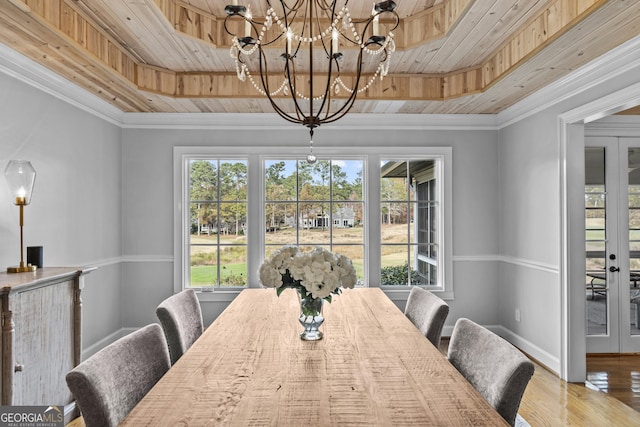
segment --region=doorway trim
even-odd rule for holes
[[[560,377],[569,382],[584,382],[586,378],[586,335],[584,297],[583,286],[575,286],[571,288],[570,283],[583,283],[585,275],[584,254],[585,249],[584,236],[584,157],[584,125],[588,123],[640,104],[640,83],[636,83],[606,96],[571,110],[558,116],[559,161],[560,173],[560,231],[561,329]]]

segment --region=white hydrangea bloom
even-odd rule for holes
[[[326,298],[332,293],[339,293],[340,287],[353,288],[357,282],[357,278],[355,270],[350,259],[343,255],[336,255],[321,247],[316,247],[313,251],[305,253],[300,252],[296,246],[285,246],[274,253],[271,258],[263,263],[259,271],[260,280],[264,286],[273,287],[279,287],[283,286],[294,287],[301,286],[315,298]],[[291,284],[289,280],[283,284],[283,277],[287,273],[296,283]]]

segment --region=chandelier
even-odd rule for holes
[[[310,132],[310,153],[306,160],[312,164],[316,159],[313,153],[313,130],[321,125],[339,120],[349,112],[359,94],[367,90],[377,79],[381,79],[388,73],[390,58],[395,49],[393,30],[397,28],[399,22],[395,1],[383,1],[374,4],[370,15],[363,19],[352,19],[347,0],[342,0],[343,6],[338,6],[339,0],[292,0],[266,1],[266,11],[264,19],[254,17],[250,6],[239,5],[236,0],[225,7],[226,17],[224,25],[226,32],[233,37],[230,52],[235,61],[237,76],[242,81],[249,80],[256,90],[267,97],[275,112],[287,121],[308,127]],[[381,16],[385,21],[386,35],[381,34]]]

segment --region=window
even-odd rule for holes
[[[265,256],[269,256],[277,249],[284,245],[297,245],[303,250],[309,250],[316,246],[322,246],[334,252],[342,254],[351,259],[357,272],[360,284],[364,282],[364,269],[365,265],[363,223],[364,207],[362,186],[363,178],[363,160],[333,160],[320,160],[313,164],[297,160],[266,160],[264,164],[265,172],[265,196],[264,200],[265,228]]]
[[[438,245],[437,241],[438,231],[437,211],[438,207],[437,195],[436,162],[430,159],[423,160],[385,160],[381,162],[380,184],[381,256],[381,285],[438,285],[438,280]]]
[[[245,286],[247,279],[247,160],[193,159],[189,161],[189,267],[188,282],[190,286],[202,288],[227,286]]]
[[[187,287],[214,291],[209,298],[202,293],[201,298],[216,300],[233,297],[238,287],[259,287],[258,269],[263,260],[282,245],[298,245],[304,251],[318,245],[349,257],[355,265],[361,286],[385,286],[386,292],[405,292],[410,285],[426,286],[445,298],[452,298],[451,221],[444,220],[451,217],[451,147],[419,147],[367,148],[364,155],[362,149],[331,147],[331,153],[316,152],[319,159],[314,165],[302,160],[307,154],[304,147],[174,147],[176,225],[175,232],[175,290]]]

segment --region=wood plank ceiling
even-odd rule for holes
[[[352,111],[361,113],[474,114],[498,113],[530,94],[632,38],[640,33],[640,1],[623,0],[396,0],[401,21],[395,32],[397,49],[393,56],[388,75],[360,95]],[[272,112],[271,104],[248,83],[237,80],[234,60],[229,54],[230,38],[223,30],[225,0],[2,0],[0,4],[0,42],[25,55],[126,112],[231,112],[249,113]],[[372,2],[351,1],[349,7],[354,18],[370,15]],[[255,18],[265,16],[264,2],[260,0],[240,0],[240,4],[250,4]]]

